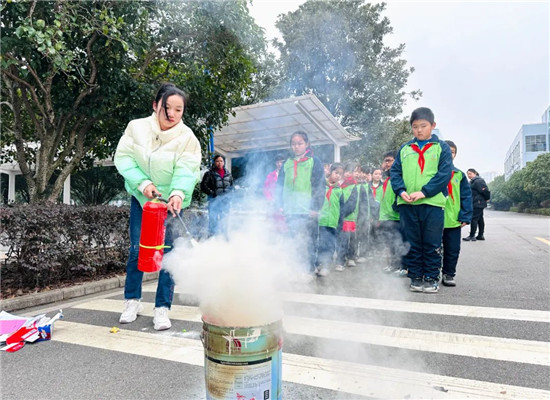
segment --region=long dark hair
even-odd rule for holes
[[[179,96],[183,99],[184,105],[184,114],[187,108],[188,95],[182,90],[177,87],[171,83],[162,84],[157,93],[155,98],[155,102],[158,106],[161,101],[164,109],[165,115],[168,119],[167,108],[167,103],[166,105],[167,100],[170,96],[175,95]]]

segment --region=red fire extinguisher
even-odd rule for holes
[[[146,202],[143,207],[140,240],[139,245],[138,270],[149,273],[160,271],[161,267],[161,262],[164,251],[165,229],[165,221],[167,217],[167,205],[157,199]]]

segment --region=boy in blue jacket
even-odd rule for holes
[[[443,236],[442,240],[443,250],[442,284],[445,286],[456,286],[455,278],[456,272],[456,266],[459,258],[461,239],[461,228],[467,225],[471,222],[473,211],[471,188],[466,175],[453,165],[451,179],[448,184],[448,190],[449,194],[445,208],[445,215]],[[449,140],[444,141],[449,145],[452,155],[452,159],[455,159],[457,152],[457,147],[455,143]]]
[[[408,271],[408,276],[411,280],[410,290],[414,292],[437,293],[439,289],[439,273],[441,265],[441,250],[444,222],[444,209],[448,193],[447,186],[451,178],[452,158],[449,146],[431,133],[436,125],[433,112],[429,108],[421,107],[413,111],[410,120],[414,139],[403,145],[399,151],[390,171],[392,188],[398,197],[397,202],[402,230],[406,240],[410,245],[410,249],[403,261]]]

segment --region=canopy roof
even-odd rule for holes
[[[312,145],[332,144],[339,147],[347,145],[351,141],[360,139],[347,132],[314,94],[237,107],[233,109],[235,116],[230,116],[228,125],[214,133],[214,146],[217,151],[225,155],[236,157],[248,152],[256,150],[269,151],[267,150],[289,149],[290,136],[294,131],[301,130],[307,133]]]

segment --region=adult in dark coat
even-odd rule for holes
[[[226,218],[230,208],[230,204],[228,200],[227,194],[233,190],[233,178],[230,171],[225,168],[225,159],[220,155],[215,155],[212,166],[204,175],[200,185],[201,191],[208,196],[209,230],[209,237],[221,233],[227,235],[227,225]]]
[[[468,237],[463,238],[464,241],[468,241],[485,240],[484,233],[485,225],[483,215],[483,211],[487,206],[487,202],[490,198],[490,192],[486,183],[479,175],[475,169],[472,168],[467,170],[467,174],[470,181],[470,185],[472,193],[473,213],[470,229],[470,233]],[[479,226],[479,231],[476,237],[476,231]]]

